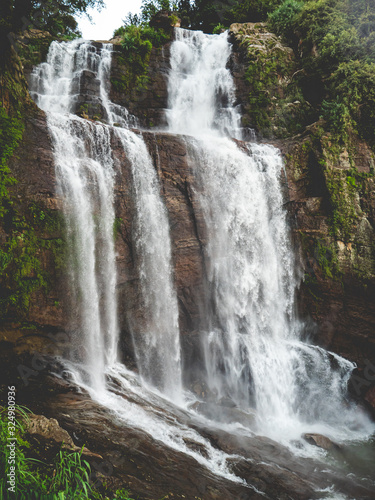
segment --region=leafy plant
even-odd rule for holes
[[[276,34],[281,35],[285,38],[287,42],[293,43],[295,39],[294,30],[295,29],[294,22],[297,14],[302,10],[303,4],[301,1],[295,0],[285,0],[276,10],[269,15],[268,21],[271,27]]]
[[[336,97],[335,101],[331,102],[323,100],[321,108],[321,116],[327,121],[328,127],[334,131],[338,134],[345,135],[346,131],[346,127],[350,124],[350,114],[347,106]]]
[[[212,32],[214,34],[219,34],[225,31],[226,30],[225,26],[221,23],[217,24],[214,28]]]

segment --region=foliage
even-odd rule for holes
[[[3,0],[2,8],[0,12],[3,20],[2,25],[7,24],[10,31],[16,32],[31,28],[35,28],[48,31],[53,35],[57,35],[73,33],[77,31],[77,23],[74,18],[75,15],[86,13],[87,9],[95,7],[101,8],[104,4],[103,0],[47,0],[43,1],[33,0]]]
[[[15,117],[8,116],[8,115],[4,108],[0,107],[0,219],[3,219],[8,207],[10,203],[10,199],[7,187],[14,184],[17,181],[10,175],[10,171],[7,165],[8,160],[12,157],[15,150],[20,140],[22,139],[24,127],[23,123],[19,116]]]
[[[143,58],[147,57],[151,51],[152,47],[160,48],[165,43],[170,40],[170,35],[165,33],[162,29],[156,30],[148,25],[134,26],[136,25],[131,25],[124,28],[123,33],[122,47],[124,51],[129,56],[131,63],[134,55],[139,55]]]
[[[349,124],[350,126],[350,116],[349,111],[346,105],[341,101],[337,95],[335,100],[331,102],[323,100],[321,108],[321,113],[322,118],[326,121],[328,129],[333,131],[336,133],[341,135],[344,140],[346,136],[346,131]]]
[[[288,41],[294,42],[294,26],[293,22],[297,14],[299,13],[303,6],[303,4],[301,1],[293,0],[285,0],[278,8],[269,15],[268,20],[272,29],[276,34],[281,35]]]
[[[369,141],[373,147],[375,144],[375,63],[364,63],[357,60],[339,64],[338,68],[332,74],[328,80],[329,88],[331,93],[336,93],[336,99],[345,105],[357,125],[358,129],[364,138]]]
[[[231,9],[225,16],[231,18],[232,22],[253,22],[266,21],[268,13],[272,12],[280,5],[281,1],[279,0],[245,0],[243,1],[239,0],[235,2],[234,1],[234,5]]]
[[[268,17],[272,28],[294,46],[296,53],[300,58],[301,67],[305,75],[302,90],[305,98],[320,110],[320,114],[327,122],[329,130],[336,131],[337,135],[348,133],[344,130],[355,129],[374,146],[375,140],[375,0],[306,0],[303,5],[293,0],[287,0]],[[300,41],[297,49],[297,35]]]
[[[224,25],[220,23],[217,25],[216,25],[212,31],[213,34],[219,34],[225,31],[226,29]]]
[[[152,47],[159,48],[165,43],[170,40],[171,35],[166,33],[161,29],[155,29],[146,24],[137,25],[133,25],[125,26],[116,32],[122,36],[122,55],[118,57],[117,61],[122,68],[121,74],[115,78],[112,76],[111,83],[116,91],[129,94],[133,90],[142,90],[148,83],[148,68]]]
[[[126,28],[130,26],[148,26],[149,22],[155,15],[155,14],[161,10],[164,10],[169,12],[178,10],[178,6],[176,2],[172,2],[169,0],[142,0],[142,5],[140,14],[134,14],[129,12],[123,20],[124,25],[118,29],[114,31],[114,36],[122,36],[124,33]]]
[[[154,17],[157,12],[161,10],[170,11],[176,11],[178,7],[176,2],[173,2],[169,0],[142,0],[141,16],[141,20],[143,23],[147,23]]]

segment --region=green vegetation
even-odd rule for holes
[[[10,203],[10,198],[7,187],[13,185],[16,181],[12,176],[7,164],[8,160],[12,157],[15,150],[23,136],[24,125],[19,116],[14,117],[8,116],[7,112],[1,106],[0,111],[0,218],[3,219],[6,213]]]
[[[94,487],[94,478],[89,463],[82,458],[83,447],[79,453],[61,449],[51,461],[46,462],[30,456],[35,453],[27,439],[26,431],[25,431],[30,411],[26,408],[16,405],[11,410],[11,421],[8,416],[8,409],[0,407],[0,500],[12,500],[16,498],[20,500],[86,500],[90,499],[103,500],[131,500],[125,490],[117,490],[115,495],[100,491]],[[9,486],[7,474],[11,472],[13,466],[16,474],[15,491],[8,491]],[[9,443],[15,443],[15,453],[11,457]],[[13,413],[15,413],[14,428],[11,424]]]
[[[24,67],[25,68],[31,70],[33,66],[35,66],[46,60],[46,58],[50,44],[54,38],[46,33],[45,36],[41,36],[40,38],[29,38],[23,37],[23,43],[19,42],[17,47],[18,49],[18,54]]]
[[[83,14],[91,7],[100,7],[104,5],[103,0],[48,0],[43,2],[39,1],[25,0],[2,0],[0,8],[0,40],[2,48],[5,49],[9,46],[8,33],[18,33],[31,28],[47,31],[54,37],[64,36],[68,38],[73,37],[80,34],[77,28],[77,22],[73,16]]]
[[[115,90],[119,92],[131,93],[133,90],[140,91],[146,87],[149,82],[148,75],[148,70],[150,57],[153,47],[158,49],[165,43],[171,39],[171,34],[166,33],[163,29],[156,29],[151,27],[147,24],[136,25],[132,24],[119,28],[114,34],[122,37],[122,55],[117,58],[117,62],[121,68],[121,73],[115,77],[111,77],[111,82]]]
[[[0,108],[0,223],[2,230],[2,244],[0,250],[0,317],[3,318],[12,313],[14,318],[23,318],[28,310],[32,294],[38,290],[47,291],[50,285],[52,277],[45,270],[44,260],[49,254],[53,260],[55,269],[63,266],[64,254],[64,243],[60,236],[62,228],[62,218],[56,211],[46,209],[35,203],[27,205],[14,194],[17,181],[11,174],[8,163],[14,154],[22,139],[25,126],[25,117],[33,113],[35,109],[29,100],[26,84],[23,80],[15,76],[20,70],[19,59],[14,55],[7,68],[1,75],[3,104]]]
[[[270,25],[272,29],[276,34],[284,36],[288,40],[294,40],[294,20],[297,15],[303,8],[303,4],[301,1],[293,0],[286,0],[273,12],[269,16],[268,20]]]
[[[349,129],[356,131],[374,147],[375,143],[375,2],[366,0],[308,0],[303,3],[292,0],[287,0],[269,16],[270,26],[294,48],[300,64],[303,76],[300,80],[301,89],[305,98],[326,121],[327,129],[344,139]]]
[[[339,267],[336,249],[333,243],[327,246],[322,240],[317,240],[315,246],[315,255],[318,263],[322,271],[324,277],[329,278],[337,278],[341,277],[341,273]]]

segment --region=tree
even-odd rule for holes
[[[77,33],[77,23],[74,18],[75,15],[85,13],[89,7],[101,7],[105,4],[103,0],[1,0],[0,5],[0,41],[3,57],[9,50],[12,40],[10,33],[17,33],[30,28],[35,28],[48,31],[54,36],[67,35]]]

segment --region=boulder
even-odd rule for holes
[[[327,437],[323,435],[314,433],[307,433],[302,436],[308,443],[316,446],[328,451],[335,449],[335,450],[340,449],[340,446],[332,441]]]
[[[34,443],[42,444],[46,451],[50,451],[52,453],[57,453],[60,447],[66,450],[74,452],[81,452],[81,448],[75,445],[69,433],[61,427],[55,418],[48,418],[42,415],[31,414],[24,419],[24,427],[27,437]],[[83,447],[81,456],[102,459],[102,456]]]

